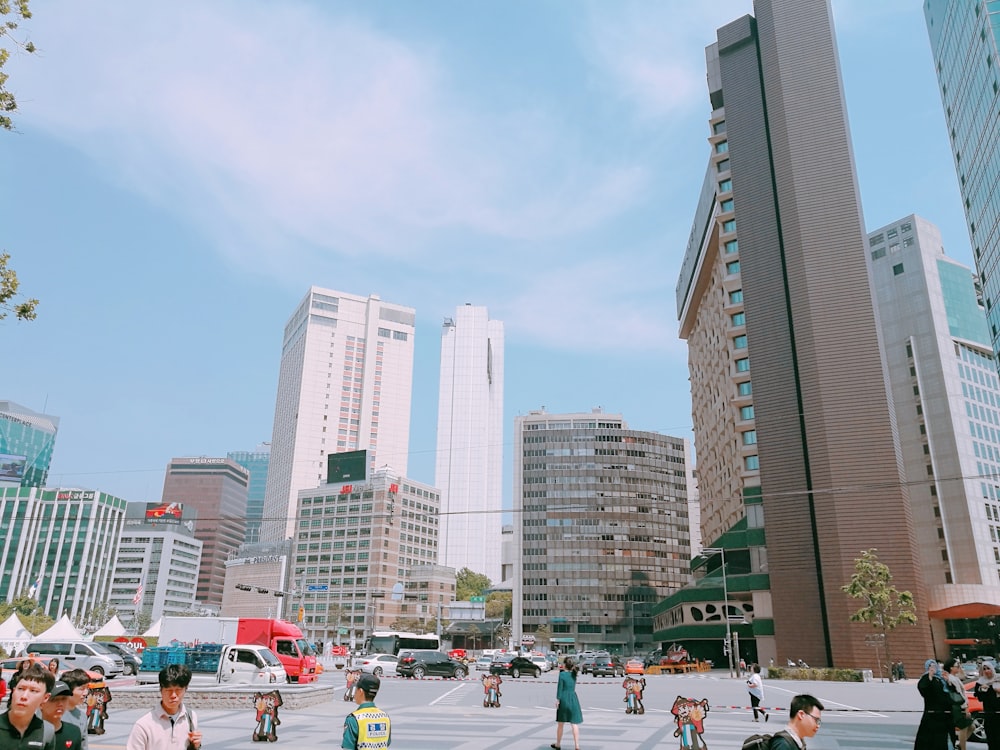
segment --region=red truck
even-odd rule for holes
[[[201,643],[236,644],[253,644],[267,647],[277,656],[287,674],[289,682],[308,683],[317,680],[316,655],[297,626],[284,620],[260,618],[208,617],[187,617],[165,616],[162,621],[159,639],[160,645],[167,645],[175,641],[182,644],[193,645]]]

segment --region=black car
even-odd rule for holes
[[[135,651],[117,642],[102,642],[102,645],[112,650],[123,659],[124,665],[123,675],[136,675],[141,664],[141,657],[137,655]]]
[[[432,650],[407,650],[399,652],[395,670],[397,674],[407,677],[422,678],[426,676],[438,676],[456,678],[463,678],[467,676],[468,670],[465,664],[449,658],[445,653]]]
[[[518,678],[522,674],[530,674],[537,678],[541,675],[541,670],[539,666],[526,657],[511,655],[498,655],[490,665],[490,673],[500,675],[509,675],[514,678]]]
[[[624,666],[616,656],[597,656],[590,668],[589,672],[595,676],[612,676],[610,677],[624,676],[625,670]]]
[[[610,656],[607,652],[593,652],[588,654],[583,655],[579,663],[581,672],[585,674],[592,672],[594,664],[598,658]]]

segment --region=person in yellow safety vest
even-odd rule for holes
[[[341,747],[346,750],[383,750],[389,747],[391,740],[391,728],[389,716],[376,706],[373,701],[380,687],[380,680],[376,675],[364,673],[359,677],[355,687],[354,699],[359,704],[357,709],[345,718],[343,737]]]

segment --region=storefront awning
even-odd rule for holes
[[[971,602],[941,609],[931,611],[928,613],[930,618],[938,620],[959,619],[976,619],[1000,615],[1000,605],[983,602]]]
[[[954,638],[952,639],[945,639],[945,644],[956,645],[967,645],[971,646],[980,643],[980,639],[970,638]]]

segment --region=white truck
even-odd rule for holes
[[[158,683],[159,671],[170,664],[186,664],[192,671],[191,686],[232,685],[270,686],[285,683],[287,676],[282,664],[269,648],[257,645],[230,645],[204,644],[199,646],[174,646],[147,648],[143,653],[143,662],[137,674],[137,684]]]

